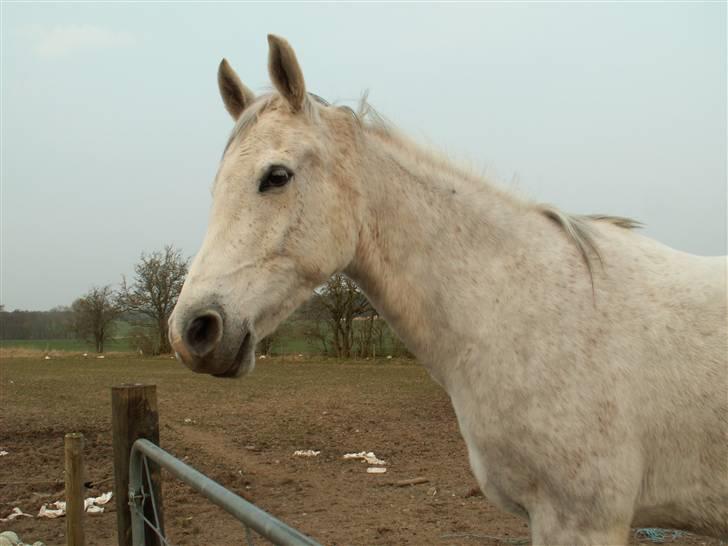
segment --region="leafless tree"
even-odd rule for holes
[[[332,335],[332,343],[336,356],[343,358],[348,358],[354,355],[355,335],[354,319],[368,317],[375,313],[370,303],[354,282],[343,274],[338,274],[331,277],[318,293],[317,302],[326,312],[326,319]]]
[[[387,327],[386,323],[381,319],[374,309],[370,308],[367,312],[366,316],[359,317],[359,327],[355,329],[355,334],[357,350],[357,355],[362,358],[367,357],[375,357],[384,353],[384,338]]]
[[[158,353],[170,353],[171,349],[168,338],[168,319],[175,305],[185,279],[188,270],[189,260],[182,257],[181,251],[168,244],[162,251],[156,251],[149,254],[142,253],[140,260],[135,266],[135,277],[132,283],[128,284],[125,278],[121,282],[120,299],[126,310],[142,314],[151,319],[158,333],[159,344]]]
[[[94,287],[72,304],[72,312],[73,328],[79,336],[85,339],[93,340],[97,353],[103,353],[105,341],[113,334],[114,321],[122,314],[122,309],[112,288],[108,285],[103,287]]]

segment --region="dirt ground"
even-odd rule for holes
[[[0,449],[9,453],[0,458],[0,517],[6,517],[15,506],[35,515],[42,504],[63,499],[63,437],[66,432],[82,432],[86,439],[85,454],[89,496],[112,490],[113,469],[110,424],[110,386],[128,382],[155,383],[158,391],[162,447],[217,481],[325,545],[529,544],[527,523],[500,511],[474,492],[475,483],[468,466],[465,447],[447,396],[416,363],[391,361],[342,363],[331,360],[270,359],[261,361],[253,374],[241,380],[224,380],[193,374],[171,360],[113,357],[102,360],[75,358],[14,358],[0,354]],[[167,475],[163,484],[165,521],[172,545],[223,545],[244,544],[245,533],[239,522]],[[0,530],[15,530],[26,543],[41,540],[50,546],[64,544],[65,518],[53,520],[22,518],[0,524]],[[85,517],[87,545],[116,545],[116,507],[112,501],[103,514]],[[341,459],[344,453],[366,450],[387,461],[387,474],[367,474],[365,463]],[[716,540],[687,535],[670,542],[677,544],[719,544]],[[393,481],[424,477],[428,483],[404,487],[390,485]],[[293,457],[294,450],[317,449],[322,453],[314,458]],[[633,544],[650,543],[633,537]]]

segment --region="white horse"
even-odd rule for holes
[[[624,218],[571,215],[517,198],[417,145],[373,117],[329,104],[306,90],[302,71],[288,42],[269,35],[269,70],[276,92],[256,98],[223,59],[217,76],[224,104],[236,122],[215,179],[211,217],[205,241],[193,263],[170,323],[170,337],[179,358],[194,371],[221,376],[240,376],[253,369],[255,340],[268,334],[333,273],[343,271],[355,281],[452,400],[476,479],[487,497],[501,507],[529,519],[534,544],[626,544],[631,526],[674,527],[719,537],[728,534],[728,416],[726,259],[699,257],[676,251],[630,230],[636,224]]]

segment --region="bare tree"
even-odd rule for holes
[[[114,321],[122,314],[122,309],[112,288],[108,285],[103,287],[94,287],[72,304],[72,312],[73,328],[81,338],[93,340],[97,353],[103,353],[105,341],[113,334]]]
[[[359,357],[376,357],[384,352],[384,330],[386,323],[381,319],[376,311],[371,306],[365,312],[365,316],[358,317],[360,325],[355,331],[355,336],[357,348],[357,353]]]
[[[318,303],[326,310],[327,322],[331,330],[333,347],[337,357],[348,358],[353,356],[355,339],[354,318],[368,317],[375,313],[370,303],[354,282],[343,274],[338,274],[331,277],[320,290],[318,296]]]
[[[155,251],[150,254],[142,253],[140,260],[135,266],[135,277],[133,283],[129,284],[123,278],[120,293],[120,299],[127,310],[143,314],[153,321],[159,337],[159,353],[170,353],[171,349],[168,338],[168,319],[175,305],[187,274],[189,259],[183,258],[180,250],[168,245],[161,251]]]

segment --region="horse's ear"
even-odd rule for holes
[[[306,97],[305,85],[303,75],[293,50],[286,40],[277,36],[268,34],[269,48],[269,60],[268,64],[269,72],[272,82],[281,95],[288,101],[294,111],[301,111]]]
[[[221,96],[227,110],[236,121],[239,117],[243,110],[253,102],[255,98],[253,93],[242,83],[236,73],[229,64],[226,59],[223,58],[219,65],[218,74],[218,83]]]

